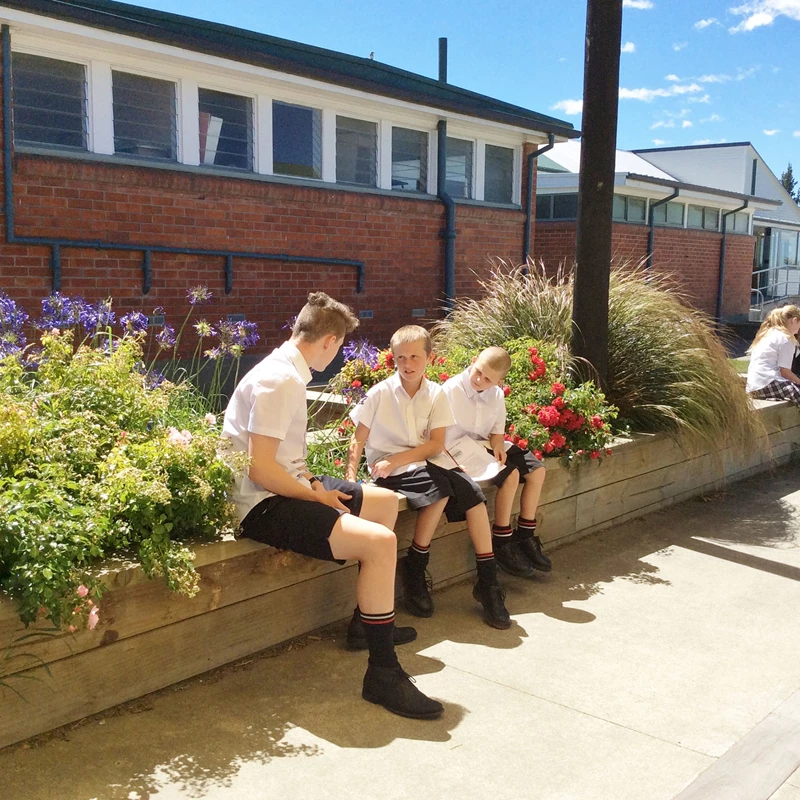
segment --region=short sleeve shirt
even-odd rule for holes
[[[420,388],[412,399],[403,387],[399,375],[396,374],[372,387],[364,399],[351,413],[351,417],[357,425],[362,423],[370,429],[365,449],[368,463],[373,463],[391,455],[409,450],[429,440],[431,430],[452,425],[453,418],[447,398],[441,387],[423,378]],[[419,467],[422,463],[413,463],[396,469],[392,474],[401,474]]]
[[[746,388],[748,392],[753,392],[763,388],[773,381],[785,381],[780,372],[780,368],[791,369],[795,351],[796,341],[777,329],[771,329],[753,348],[747,375],[747,383]]]
[[[469,368],[460,374],[452,377],[442,387],[449,400],[455,423],[446,431],[446,446],[449,447],[465,435],[477,440],[487,440],[491,434],[503,434],[505,430],[506,414],[505,399],[502,390],[496,386],[490,387],[480,392],[476,391],[470,382]]]
[[[309,484],[299,473],[305,472],[307,415],[306,386],[312,376],[304,357],[292,342],[286,342],[265,358],[244,376],[235,389],[225,413],[222,436],[231,440],[234,451],[248,452],[250,435],[254,433],[280,440],[275,460],[291,475],[304,484]],[[274,494],[251,480],[246,473],[235,476],[233,499],[241,522],[255,505]]]

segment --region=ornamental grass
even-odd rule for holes
[[[685,433],[690,444],[750,450],[764,430],[752,407],[741,380],[730,365],[723,342],[717,334],[712,318],[688,306],[669,278],[627,265],[612,270],[610,278],[607,401],[619,409],[619,422],[641,432]],[[564,270],[549,278],[541,265],[529,264],[530,274],[523,274],[523,268],[495,260],[489,279],[481,282],[483,296],[479,299],[459,298],[451,315],[435,327],[436,348],[444,354],[463,347],[474,351],[501,342],[525,336],[568,348],[571,332],[573,275]]]

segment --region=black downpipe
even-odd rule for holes
[[[530,254],[530,247],[533,210],[533,192],[535,168],[535,162],[538,157],[553,148],[555,143],[555,136],[551,133],[548,138],[548,144],[536,150],[528,155],[527,160],[527,181],[525,211],[525,223],[522,260],[523,266],[522,274],[528,274],[528,261]]]
[[[448,312],[453,309],[455,298],[455,240],[457,235],[456,230],[456,213],[455,202],[446,190],[447,148],[446,150],[447,128],[447,122],[441,119],[437,125],[438,138],[437,145],[437,195],[444,205],[445,209],[445,228],[443,234],[445,242],[445,266],[444,277],[445,307]]]
[[[152,283],[151,252],[220,257],[225,258],[226,295],[232,290],[232,261],[233,257],[284,262],[355,267],[357,275],[356,292],[360,294],[364,289],[365,269],[364,262],[356,260],[298,256],[281,253],[260,253],[256,252],[173,247],[144,244],[118,243],[95,240],[75,240],[52,237],[39,237],[17,236],[15,232],[13,176],[13,146],[10,27],[2,24],[0,35],[2,43],[2,75],[4,210],[7,243],[51,247],[52,290],[59,291],[61,286],[61,248],[74,248],[119,251],[135,251],[143,253],[143,294],[147,294]]]
[[[647,254],[645,265],[646,270],[652,267],[654,247],[654,236],[655,232],[654,211],[655,208],[672,200],[679,196],[680,190],[676,188],[672,194],[657,201],[651,202],[649,210],[649,228]]]
[[[727,228],[727,217],[748,208],[749,201],[745,200],[744,204],[737,208],[722,214],[722,238],[720,248],[719,271],[717,296],[716,305],[716,319],[719,324],[722,320],[722,310],[724,286]]]

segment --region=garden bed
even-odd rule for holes
[[[233,539],[196,546],[196,563],[200,578],[200,591],[193,599],[168,591],[162,582],[148,580],[137,565],[108,562],[103,573],[110,590],[100,600],[100,621],[96,629],[64,633],[25,643],[21,649],[32,657],[11,661],[5,670],[18,670],[5,678],[10,686],[0,687],[0,747],[81,718],[349,616],[354,605],[356,565],[339,566],[282,553],[250,541]],[[664,435],[637,435],[614,444],[613,457],[566,466],[550,462],[539,516],[541,538],[548,548],[637,516],[643,515],[791,460],[800,447],[800,413],[786,402],[755,402],[768,433],[752,455],[744,457],[733,452],[690,449],[680,441]],[[430,569],[437,587],[469,576],[475,566],[464,524],[440,524],[431,553]],[[0,645],[4,645],[23,632],[14,605],[0,593]],[[408,547],[414,527],[414,514],[402,509],[397,528],[400,550]],[[494,499],[494,488],[487,489],[490,506]]]

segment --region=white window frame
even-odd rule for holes
[[[380,184],[384,178],[382,167],[384,159],[384,135],[383,131],[384,121],[379,117],[349,110],[343,110],[338,107],[333,111],[333,171],[335,176],[334,183],[338,183],[338,178],[336,174],[336,117],[341,116],[376,125],[376,186],[372,187],[346,183],[339,184],[340,186],[358,191],[366,191],[385,188]],[[391,138],[389,138],[388,158],[389,162],[389,186],[391,183]],[[325,154],[323,148],[323,175],[324,173],[324,158]],[[389,137],[391,130],[390,122]]]
[[[196,149],[197,165],[199,165],[199,90],[203,89],[245,98],[251,100],[252,132],[252,164],[250,168],[246,169],[228,168],[245,174],[258,172],[257,166],[259,161],[258,148],[259,131],[258,120],[259,107],[258,103],[259,95],[256,93],[231,89],[226,85],[215,84],[210,81],[195,81],[194,85],[197,91],[194,119],[194,125],[196,129]],[[215,170],[226,169],[226,167],[213,166]],[[271,141],[271,128],[269,137]]]
[[[485,202],[485,148],[488,145],[512,151],[513,156],[512,161],[512,169],[511,204],[520,205],[521,187],[521,147],[499,142],[492,140],[479,140],[479,145],[482,155],[479,163],[481,166],[481,194],[479,199],[476,195],[476,199]]]
[[[393,119],[388,122],[390,129],[387,152],[389,183],[389,188],[395,195],[414,197],[415,195],[420,196],[437,195],[435,163],[436,151],[434,145],[437,132],[435,128],[431,130],[421,125],[406,124]],[[394,127],[416,131],[427,135],[427,161],[426,192],[411,192],[399,190],[393,190],[391,186],[392,162],[392,140],[391,131]]]

